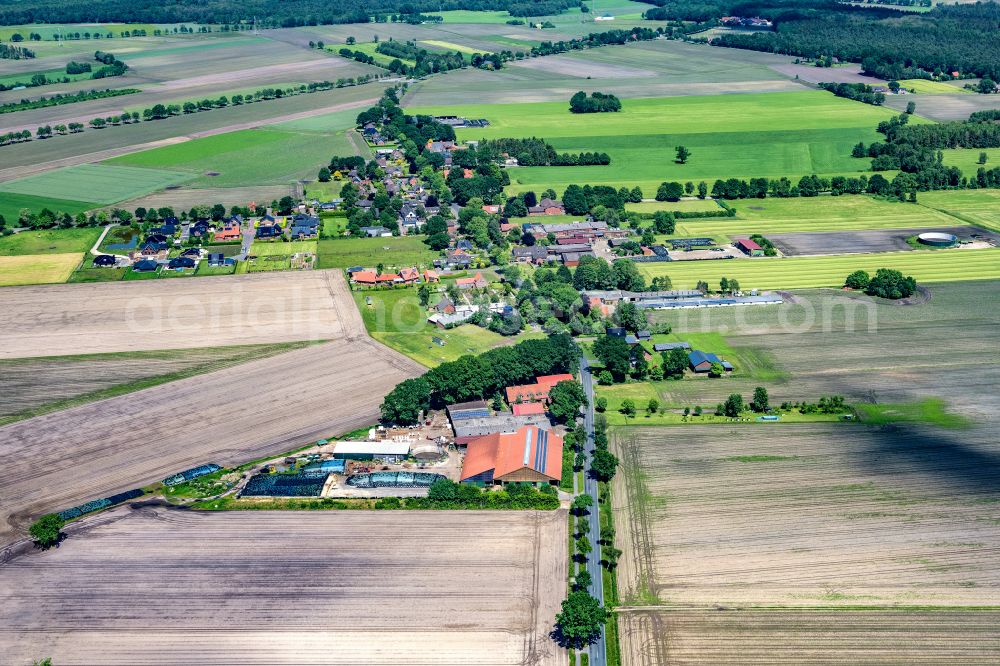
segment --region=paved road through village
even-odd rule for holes
[[[601,564],[600,527],[598,483],[588,472],[585,474],[584,491],[593,498],[593,506],[588,517],[588,537],[593,547],[587,561],[587,569],[592,579],[590,593],[604,605],[603,579]],[[587,469],[589,473],[589,462],[595,450],[594,437],[594,408],[595,400],[593,386],[593,379],[588,361],[585,357],[581,357],[580,375],[587,399],[587,404],[584,421],[586,439],[584,447],[588,462]],[[605,634],[602,627],[600,638],[589,647],[590,659],[590,666],[606,666],[606,645]]]

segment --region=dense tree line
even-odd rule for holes
[[[190,22],[231,25],[256,18],[263,26],[276,27],[349,23],[366,23],[375,18],[386,22],[392,14],[411,14],[452,10],[506,10],[515,16],[534,16],[559,13],[567,8],[579,5],[579,0],[244,0],[177,0],[167,3],[156,0],[95,0],[86,4],[67,0],[38,0],[29,4],[18,0],[0,0],[0,25],[39,23],[172,23]]]
[[[420,377],[403,381],[387,395],[381,406],[382,420],[386,423],[409,425],[417,422],[420,412],[458,402],[484,398],[491,399],[506,387],[532,382],[536,376],[577,371],[580,351],[569,335],[554,335],[541,340],[525,340],[513,346],[493,349],[477,356],[467,355],[432,369]]]
[[[622,106],[621,101],[614,94],[607,94],[595,91],[588,97],[585,92],[579,91],[570,98],[570,111],[573,113],[586,113],[617,112],[621,110]]]
[[[476,149],[480,155],[499,164],[503,164],[506,156],[516,158],[519,166],[566,166],[607,165],[612,162],[608,153],[598,153],[558,154],[553,146],[543,139],[532,137],[530,138],[516,138],[484,139],[480,141]]]
[[[837,96],[846,98],[872,105],[881,106],[885,100],[885,94],[881,92],[877,92],[869,85],[862,83],[832,83],[820,82],[819,87],[832,93]]]
[[[35,54],[33,51],[24,47],[8,45],[9,44],[0,44],[0,59],[11,59],[15,60],[35,58]]]
[[[594,186],[588,185],[580,186],[572,183],[564,190],[562,201],[568,214],[575,215],[584,215],[599,207],[615,211],[622,211],[626,202],[635,202],[637,192],[639,201],[641,201],[641,190],[631,189],[623,187],[616,190],[614,187],[601,185]]]
[[[544,56],[609,45],[619,45],[637,41],[647,41],[655,39],[664,34],[664,28],[651,29],[647,28],[635,27],[629,30],[617,29],[599,33],[591,33],[586,36],[569,40],[562,40],[554,42],[544,41],[539,45],[531,48],[531,56]]]
[[[24,99],[19,102],[13,102],[0,105],[0,114],[32,109],[36,109],[106,98],[121,96],[140,92],[140,90],[132,88],[125,88],[121,89],[113,89],[82,91],[75,93],[61,93],[33,100]]]
[[[717,45],[808,57],[826,56],[862,63],[865,73],[885,79],[928,78],[958,71],[963,75],[984,76],[1000,81],[1000,4],[991,2],[957,5],[939,5],[929,12],[921,14],[905,14],[883,8],[861,8],[825,0],[772,0],[768,2],[727,2],[719,11],[746,16],[760,15],[774,20],[774,31],[723,35],[712,41]]]
[[[394,58],[388,67],[391,72],[420,77],[435,73],[449,71],[467,67],[469,63],[461,52],[447,53],[430,51],[419,47],[413,42],[402,42],[391,40],[378,43],[376,48],[378,52]],[[482,54],[474,54],[470,60],[473,66],[500,69],[504,60],[513,58],[513,53],[508,50],[502,53]],[[405,64],[401,60],[412,60],[416,65],[410,66]]]

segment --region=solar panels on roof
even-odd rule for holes
[[[487,408],[483,409],[475,409],[455,411],[450,412],[452,420],[464,420],[478,418],[485,418],[491,416],[491,411]]]

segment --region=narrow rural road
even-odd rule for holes
[[[590,594],[604,605],[603,579],[601,561],[599,495],[597,481],[589,473],[584,476],[584,491],[593,498],[593,506],[588,518],[588,536],[593,548],[588,558],[586,567],[592,578]],[[595,401],[591,369],[588,360],[584,357],[580,358],[580,377],[587,399],[584,421],[586,436],[584,448],[587,459],[587,469],[595,451],[594,432],[594,407]],[[606,637],[602,627],[600,638],[589,649],[589,666],[606,666]]]

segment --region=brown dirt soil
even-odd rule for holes
[[[650,610],[622,613],[619,617],[623,666],[687,666],[748,665],[841,666],[845,664],[932,666],[988,666],[996,663],[1000,641],[1000,612],[870,611],[853,612],[760,610],[751,612],[723,612],[712,610]]]
[[[308,271],[252,274],[211,278],[22,287],[3,289],[6,316],[0,322],[0,358],[185,348],[307,340],[331,340],[364,335],[364,327],[349,328],[357,322],[350,312],[356,310],[343,277],[336,271]]]
[[[566,512],[263,512],[201,513],[125,507],[87,520],[91,524],[50,551],[28,553],[0,567],[0,646],[6,663],[27,663],[43,654],[59,664],[147,665],[198,664],[370,666],[423,665],[564,666],[568,656],[547,637],[566,587]]]

